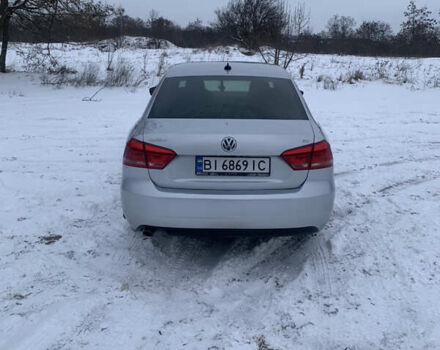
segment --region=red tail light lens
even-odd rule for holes
[[[294,170],[308,170],[310,165],[312,152],[313,150],[313,145],[307,145],[301,147],[289,150],[284,152],[281,156],[290,166]]]
[[[135,139],[130,139],[127,144],[125,150],[123,158],[123,164],[129,166],[142,168],[146,168],[146,163],[145,154],[144,143]]]
[[[123,161],[124,165],[135,167],[153,169],[164,169],[176,156],[175,152],[169,149],[146,143],[140,141],[135,139],[130,139],[127,144],[125,149]]]
[[[333,158],[330,145],[327,141],[321,141],[321,142],[314,144],[312,158],[310,168],[311,170],[316,169],[321,169],[331,167],[333,166]]]
[[[163,169],[176,157],[176,153],[169,149],[145,143],[145,153],[147,168],[152,169]]]
[[[333,159],[331,150],[330,146],[327,141],[321,141],[321,142],[304,146],[289,150],[284,152],[281,156],[289,165],[292,169],[296,171],[301,170],[310,170],[326,168],[333,166]]]

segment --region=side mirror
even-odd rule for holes
[[[302,90],[300,90],[300,92],[303,96],[304,95],[304,91]]]
[[[157,87],[158,86],[153,86],[155,87],[152,87],[149,89],[150,95],[153,95],[154,92]]]

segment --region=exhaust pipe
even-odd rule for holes
[[[146,237],[152,237],[154,233],[154,232],[151,228],[145,227],[142,230],[142,234]]]

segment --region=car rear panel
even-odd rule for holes
[[[289,166],[280,156],[286,150],[313,143],[314,139],[313,129],[309,120],[243,120],[221,119],[152,119],[146,118],[143,141],[152,144],[168,148],[176,152],[177,157],[162,170],[145,169],[155,185],[162,188],[177,189],[212,190],[259,190],[292,189],[301,187],[309,175],[307,170],[293,171]],[[268,177],[247,176],[202,176],[196,175],[196,156],[247,157],[271,157],[271,171]],[[221,148],[221,143],[224,137],[233,137],[237,142],[237,147],[234,151],[226,152]]]
[[[307,180],[300,189],[263,191],[244,191],[182,190],[175,190],[158,188],[145,175],[144,169],[123,166],[123,181],[121,185],[122,203],[123,211],[131,227],[135,230],[145,227],[204,229],[289,229],[311,227],[322,229],[328,220],[333,207],[335,193],[333,177],[333,169],[329,168],[310,171]]]

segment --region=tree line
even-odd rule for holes
[[[184,27],[178,25],[171,20],[160,15],[154,9],[144,18],[134,18],[126,14],[125,10],[120,7],[116,8],[95,0],[0,0],[0,34],[2,41],[2,49],[0,57],[0,71],[4,72],[8,41],[31,42],[81,42],[115,38],[125,36],[143,36],[155,39],[165,39],[180,47],[201,48],[220,45],[238,45],[250,53],[259,53],[266,62],[287,66],[294,58],[294,53],[318,53],[387,56],[408,56],[425,57],[440,56],[440,12],[437,16],[426,7],[417,7],[414,1],[410,1],[403,14],[404,20],[397,33],[393,33],[390,25],[382,21],[364,21],[358,25],[352,17],[335,15],[329,19],[325,30],[319,33],[313,33],[310,26],[310,11],[304,3],[291,7],[283,0],[232,0],[224,7],[216,10],[216,21],[206,26],[199,18]],[[160,48],[159,40],[156,47]]]

